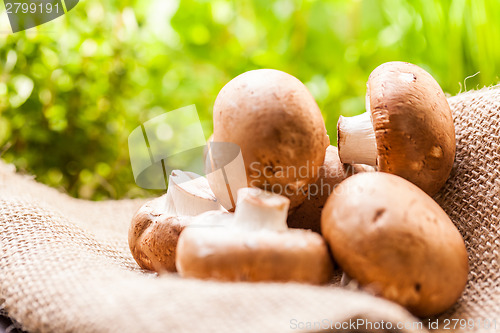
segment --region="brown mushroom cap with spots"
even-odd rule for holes
[[[326,151],[324,162],[319,172],[319,177],[317,181],[309,186],[308,196],[304,202],[293,212],[289,216],[287,221],[289,228],[297,228],[308,229],[321,234],[321,212],[328,198],[338,184],[351,175],[361,172],[372,172],[376,170],[373,167],[361,164],[348,165],[341,162],[338,155],[338,149],[334,146],[329,146]]]
[[[332,278],[333,267],[326,243],[320,235],[308,230],[288,229],[286,224],[289,202],[289,198],[254,188],[241,188],[238,194],[238,201],[234,215],[226,218],[220,225],[207,228],[196,227],[196,219],[181,234],[177,248],[177,268],[180,276],[204,279],[215,279],[225,281],[244,281],[257,282],[262,281],[297,282],[313,284],[325,284]]]
[[[305,200],[307,194],[302,191],[307,185],[315,182],[318,176],[318,169],[322,165],[329,140],[320,110],[313,97],[303,83],[293,76],[281,71],[270,69],[260,69],[243,73],[232,80],[223,87],[216,99],[213,111],[214,131],[213,138],[214,142],[230,142],[239,146],[244,160],[247,182],[247,186],[260,188],[287,196],[291,200],[290,209],[295,208]]]
[[[395,174],[409,180],[430,195],[434,195],[443,186],[450,174],[454,160],[456,143],[454,124],[450,108],[442,89],[433,77],[423,69],[413,64],[401,62],[389,62],[379,66],[371,73],[367,84],[366,113],[353,117],[340,117],[338,124],[338,143],[340,159],[345,163],[361,163],[378,166],[379,171]]]
[[[322,232],[329,245],[335,260],[348,276],[357,281],[362,288],[400,304],[417,316],[431,316],[442,312],[452,306],[460,296],[466,284],[468,272],[468,257],[464,242],[460,234],[447,215],[435,201],[416,186],[400,177],[386,173],[376,172],[358,174],[348,178],[338,186],[328,200],[322,214]]]

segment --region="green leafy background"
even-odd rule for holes
[[[428,70],[449,94],[497,83],[500,66],[500,1],[472,0],[372,0],[356,1],[334,0],[327,1],[291,0],[226,1],[190,0],[185,1],[157,0],[83,0],[63,17],[28,31],[11,34],[2,3],[0,28],[0,152],[5,161],[14,163],[20,171],[36,175],[37,179],[77,197],[96,199],[134,197],[156,194],[141,189],[134,183],[128,155],[127,138],[133,129],[154,116],[194,103],[203,121],[206,136],[210,136],[212,106],[219,89],[233,77],[245,71],[258,68],[276,68],[292,74],[304,82],[315,97],[323,113],[331,139],[335,138],[335,126],[339,114],[354,115],[363,111],[366,80],[370,72],[381,63],[394,60],[411,61]]]

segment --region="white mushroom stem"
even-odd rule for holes
[[[340,117],[337,125],[339,157],[342,163],[357,164],[365,164],[373,166],[377,166],[377,148],[375,134],[370,113],[365,111],[363,114],[351,117]]]
[[[207,211],[218,210],[223,209],[215,197],[210,188],[206,178],[191,172],[186,172],[178,170],[173,170],[169,178],[169,184],[167,192],[165,206],[162,210],[167,214],[181,216],[195,216]]]
[[[288,227],[286,222],[290,200],[283,196],[255,188],[243,188],[238,191],[238,199],[235,212],[233,226],[250,230],[260,230],[264,229],[278,231],[285,231]]]
[[[357,290],[361,289],[359,284],[356,280],[352,278],[344,272],[343,272],[340,283],[340,287],[344,287],[348,289]]]
[[[348,286],[351,282],[352,281],[353,281],[351,277],[349,276],[344,272],[343,272],[340,283],[340,286],[344,287]]]

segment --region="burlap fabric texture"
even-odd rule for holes
[[[223,283],[183,279],[175,274],[155,275],[141,271],[131,256],[127,244],[127,231],[132,214],[144,201],[127,201],[90,202],[74,199],[18,174],[8,165],[0,164],[0,301],[4,310],[26,330],[36,332],[258,332],[321,331],[317,325],[307,329],[307,322],[336,325],[362,318],[372,323],[383,321],[393,323],[393,331],[409,332],[425,330],[412,323],[417,320],[399,306],[363,293],[332,286],[319,287],[295,284],[249,283]],[[452,175],[444,188],[435,198],[450,216],[464,237],[470,257],[470,275],[466,290],[456,306],[439,318],[442,324],[445,319],[470,319],[476,321],[468,331],[494,332],[483,327],[484,320],[495,320],[500,331],[500,272],[499,268],[500,162],[500,87],[461,94],[449,99],[454,114],[457,133],[457,155]],[[407,324],[405,328],[397,329],[398,322]],[[344,332],[352,329],[344,324]]]

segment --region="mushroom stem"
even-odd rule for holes
[[[210,189],[207,179],[192,172],[186,172],[178,170],[173,170],[169,178],[169,183],[164,210],[162,211],[168,214],[181,216],[195,216],[207,211],[216,210],[221,210],[221,206]]]
[[[283,231],[288,229],[286,221],[287,219],[290,200],[286,197],[255,188],[243,188],[238,191],[238,200],[235,212],[235,222],[233,226],[250,230],[260,230],[264,229],[278,231]]]
[[[338,144],[339,156],[342,163],[357,164],[365,164],[373,166],[377,166],[377,147],[374,130],[370,114],[369,112],[364,112],[363,114],[351,117],[346,117],[340,116],[337,125]]]

